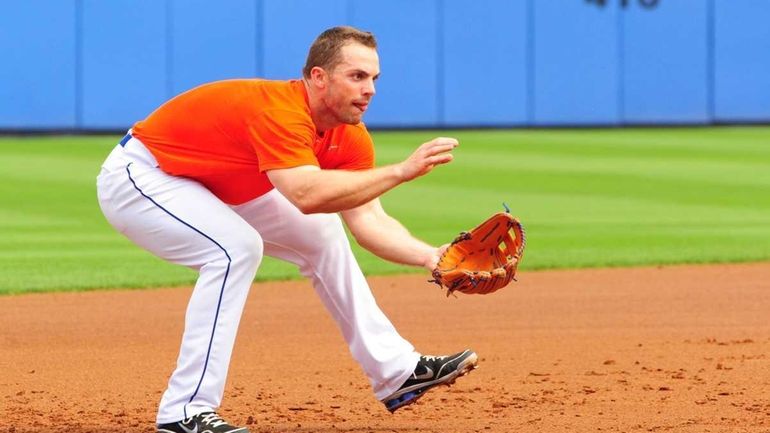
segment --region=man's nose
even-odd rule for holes
[[[375,85],[373,80],[368,80],[363,90],[364,95],[369,96],[374,96],[376,93]]]

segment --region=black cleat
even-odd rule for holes
[[[456,354],[445,356],[421,356],[414,372],[398,390],[389,396],[382,400],[388,410],[394,412],[400,408],[413,403],[427,391],[438,385],[451,385],[459,377],[466,374],[477,367],[478,355],[469,349]]]
[[[214,412],[205,412],[175,423],[163,424],[157,426],[157,433],[249,433],[248,429],[244,427],[235,427],[228,424],[218,415]]]

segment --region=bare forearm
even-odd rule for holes
[[[305,178],[295,191],[293,200],[299,209],[306,213],[332,213],[353,208],[368,202],[398,185],[403,181],[397,166],[391,165],[363,171],[327,170],[316,170],[307,173]]]
[[[314,166],[303,166],[270,170],[266,172],[271,182],[281,193],[304,213],[332,213],[352,209],[371,201],[398,185],[430,172],[435,166],[448,163],[454,158],[450,152],[459,144],[455,139],[440,137],[422,144],[408,159],[396,164],[362,171],[322,170]]]
[[[354,234],[358,243],[366,249],[381,258],[396,263],[408,265],[430,267],[429,262],[435,253],[436,248],[414,237],[396,220],[384,214],[366,229]]]

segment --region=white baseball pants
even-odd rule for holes
[[[184,332],[176,368],[162,397],[157,418],[158,424],[175,422],[202,412],[216,410],[221,404],[229,364],[239,322],[248,292],[264,254],[297,264],[302,274],[311,279],[316,292],[342,332],[352,355],[367,375],[377,398],[381,400],[398,388],[414,370],[419,357],[412,345],[400,336],[378,306],[352,253],[340,219],[336,214],[303,214],[276,190],[241,205],[233,206],[225,204],[200,184],[187,178],[170,176],[158,168],[156,160],[138,139],[132,138],[114,149],[105,162],[97,179],[99,205],[110,224],[139,246],[168,261],[198,270],[199,275],[186,311]]]

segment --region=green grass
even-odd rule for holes
[[[416,145],[437,135],[455,136],[462,141],[453,163],[383,196],[385,208],[419,237],[436,244],[447,241],[508,203],[527,229],[528,243],[523,270],[539,269],[685,263],[761,261],[770,259],[770,127],[724,127],[684,129],[534,130],[434,132],[382,132],[374,134],[379,164],[391,163],[406,157]],[[95,196],[94,180],[101,163],[119,137],[60,137],[0,138],[0,293],[126,287],[151,287],[193,284],[195,272],[158,260],[121,237],[102,217]],[[356,247],[355,252],[367,275],[423,271],[389,264]],[[299,275],[291,265],[267,259],[258,275],[259,280],[293,278]]]

